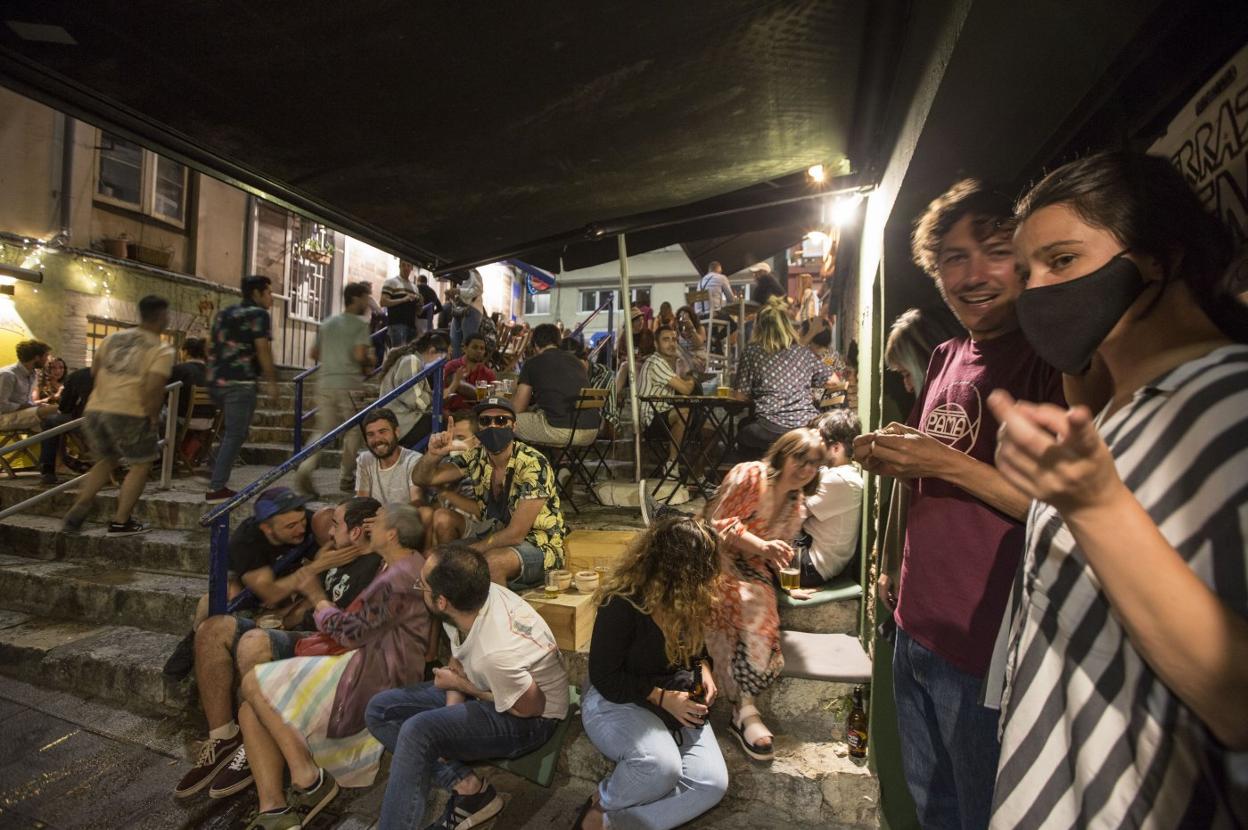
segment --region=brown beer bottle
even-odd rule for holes
[[[706,690],[703,678],[702,670],[700,664],[695,664],[693,671],[694,680],[694,684],[689,693],[689,698],[694,702],[702,704],[706,704]]]
[[[848,717],[846,727],[846,738],[850,758],[865,758],[867,752],[868,736],[868,721],[863,705],[863,686],[855,686],[853,694],[854,700],[853,707]]]

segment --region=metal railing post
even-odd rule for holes
[[[608,318],[607,325],[608,339],[613,339],[615,329],[614,324],[614,303],[608,308]],[[608,367],[615,370],[615,358],[614,349],[612,349],[608,357]]]
[[[444,374],[441,370],[433,374],[430,385],[432,397],[432,404],[431,435],[441,431],[441,419],[443,407]]]
[[[302,415],[303,407],[303,381],[302,377],[297,377],[294,382],[294,402],[293,451],[296,453],[302,449],[303,443],[303,419]]]
[[[229,513],[223,513],[212,522],[210,538],[209,609],[210,615],[217,615],[225,613],[228,600],[227,582],[229,523]]]
[[[182,381],[176,381],[168,385],[169,394],[167,404],[164,450],[162,460],[162,468],[159,488],[163,490],[170,490],[175,454],[177,450],[176,443],[178,411],[182,386]]]

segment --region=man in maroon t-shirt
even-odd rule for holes
[[[492,383],[498,378],[485,362],[488,355],[488,345],[484,335],[474,334],[466,338],[463,346],[464,355],[448,362],[444,368],[444,388],[447,395],[446,408],[451,413],[467,411],[477,404],[476,387],[477,382]]]
[[[1014,306],[1024,287],[1015,270],[1008,199],[971,180],[958,183],[932,203],[916,225],[912,244],[916,263],[935,279],[942,296],[969,334],[940,344],[932,354],[924,386],[906,425],[893,424],[855,440],[854,457],[870,471],[906,480],[912,488],[895,616],[898,629],[893,666],[903,769],[924,828],[987,828],[997,763],[997,712],[979,704],[979,693],[1022,552],[1029,500],[993,467],[998,425],[986,402],[992,389],[1018,390],[1028,400],[1064,403],[1061,375],[1036,357],[1018,327]]]

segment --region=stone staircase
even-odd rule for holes
[[[0,674],[84,699],[84,706],[139,713],[179,736],[187,757],[203,730],[192,681],[172,682],[161,673],[164,661],[187,630],[197,599],[207,591],[208,535],[197,523],[204,510],[204,481],[182,477],[166,492],[149,487],[137,510],[140,519],[154,525],[148,534],[106,540],[105,527],[116,491],[105,490],[84,533],[65,537],[56,530],[73,496],[64,493],[0,524]],[[868,769],[850,760],[843,740],[849,685],[784,678],[758,702],[777,736],[777,760],[769,766],[748,761],[728,732],[726,705],[717,705],[711,717],[730,768],[731,786],[724,802],[690,827],[877,827],[878,785]],[[512,820],[505,810],[495,828],[550,827],[548,802],[576,808],[610,767],[587,739],[577,720],[570,731],[551,791],[501,773],[492,776],[518,805]],[[290,456],[292,413],[260,409],[232,485],[237,489]],[[855,633],[859,621],[857,600],[806,608],[782,608],[782,625],[795,630]],[[368,791],[347,791],[315,827],[365,827],[376,814],[381,786]],[[585,507],[568,519],[576,528],[615,529],[641,526],[636,510]],[[35,480],[0,480],[0,507],[8,507],[40,491]],[[322,493],[336,492],[338,453],[326,451],[315,479]],[[588,655],[571,652],[565,655],[574,681],[584,683]],[[234,525],[251,512],[244,506],[231,518]],[[525,804],[537,805],[521,825]],[[235,822],[246,810],[229,808]],[[210,826],[237,826],[218,818]],[[251,796],[236,799],[250,810]],[[572,820],[559,811],[555,824]],[[202,826],[188,814],[185,826]]]

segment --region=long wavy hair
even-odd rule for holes
[[[751,342],[760,346],[765,353],[772,354],[788,349],[796,342],[798,338],[792,322],[788,315],[784,297],[772,297],[759,312]]]
[[[600,605],[612,596],[618,596],[652,618],[664,635],[666,655],[671,665],[688,666],[704,647],[706,627],[718,609],[720,567],[715,536],[701,520],[693,517],[678,516],[661,520],[642,536],[599,589],[596,598]]]

